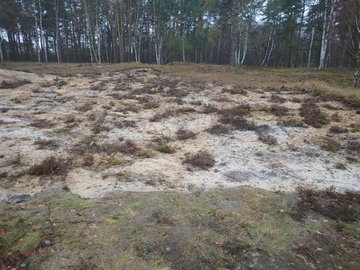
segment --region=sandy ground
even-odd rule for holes
[[[242,186],[258,187],[268,190],[291,191],[300,186],[323,188],[333,186],[340,191],[347,190],[360,191],[360,145],[360,114],[338,101],[323,101],[300,90],[278,89],[237,89],[230,85],[209,82],[205,83],[175,77],[148,69],[134,69],[128,71],[60,77],[19,72],[0,69],[0,157],[0,199],[13,202],[29,198],[38,192],[59,188],[63,188],[87,198],[98,197],[115,190],[134,191],[173,190],[189,191]],[[299,111],[302,105],[308,101],[315,102],[328,122],[319,129],[304,123]],[[221,120],[224,112],[240,105],[249,106],[243,118],[256,125],[256,129],[236,128]],[[215,165],[207,169],[202,169],[183,162],[186,157],[205,150],[214,156]],[[29,173],[33,167],[51,157],[57,160],[58,172],[49,174]],[[212,134],[206,130],[219,123],[229,128],[229,132],[222,134]],[[193,132],[195,136],[182,140],[178,138],[177,132],[181,129]],[[170,147],[175,153],[163,153],[158,150],[161,145]],[[12,88],[2,82],[12,83],[26,80],[25,84]],[[274,113],[273,106],[287,107],[288,112]],[[336,142],[338,149],[331,151],[322,145],[330,140],[330,147]],[[259,134],[272,139],[271,143],[259,139]],[[296,125],[285,125],[286,120],[296,121]],[[330,132],[335,126],[340,132]],[[132,148],[128,149],[124,145],[131,143]]]

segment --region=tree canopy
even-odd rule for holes
[[[0,15],[1,55],[2,60],[27,61],[89,62],[119,62],[132,61],[163,64],[173,61],[183,61],[220,64],[292,67],[305,66],[349,66],[357,63],[355,55],[358,50],[359,28],[358,29],[359,0],[186,0],[63,0],[1,0],[0,5]],[[351,7],[351,17],[347,11]]]

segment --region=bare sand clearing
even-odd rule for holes
[[[98,197],[115,190],[134,191],[175,190],[187,191],[240,186],[258,187],[269,190],[291,191],[300,186],[324,188],[332,186],[341,191],[348,189],[360,192],[360,145],[360,115],[353,109],[337,101],[326,101],[309,96],[305,91],[285,89],[239,89],[227,84],[197,82],[160,73],[151,69],[140,69],[102,74],[76,75],[72,77],[60,77],[12,71],[0,69],[0,150],[0,199],[12,202],[24,200],[39,192],[62,187],[87,198]],[[183,160],[200,151],[206,151],[214,156],[215,166],[204,169]],[[49,172],[39,170],[39,164],[53,156]],[[317,109],[308,119],[301,113],[301,107],[308,110]],[[178,130],[183,130],[188,136],[180,136]],[[305,104],[312,104],[308,109]],[[321,117],[314,120],[310,117]]]

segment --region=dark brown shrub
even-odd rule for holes
[[[269,134],[271,130],[268,125],[264,125],[257,127],[256,133],[258,134],[258,139],[264,143],[270,145],[276,145],[277,143],[277,139],[270,134]]]
[[[242,104],[237,106],[236,106],[226,110],[219,110],[218,113],[222,115],[240,116],[243,116],[249,114],[251,110],[250,111],[250,106],[246,104]]]
[[[285,120],[278,124],[281,125],[282,125],[286,127],[304,127],[304,123],[300,120],[292,119],[287,119],[289,120]]]
[[[41,162],[40,164],[32,166],[32,167],[28,169],[27,173],[30,175],[35,175],[37,176],[55,174],[59,174],[62,169],[64,166],[62,165],[64,165],[62,161],[58,160],[54,157],[51,157]]]
[[[20,80],[11,82],[7,81],[2,81],[0,85],[0,89],[13,89],[21,86],[27,84],[31,83],[30,81],[26,80]]]
[[[222,92],[224,93],[228,93],[234,95],[238,94],[241,95],[247,96],[248,92],[243,89],[235,88],[231,88],[233,89],[223,89]]]
[[[256,129],[256,125],[252,122],[249,121],[245,119],[241,116],[234,116],[228,115],[224,115],[218,120],[223,124],[230,125],[235,128],[239,130],[244,130],[242,131],[250,130],[254,130]]]
[[[307,216],[312,213],[316,213],[332,219],[341,221],[346,222],[353,222],[359,219],[360,207],[360,194],[355,192],[350,192],[340,193],[336,192],[333,188],[323,190],[319,191],[310,189],[299,189],[298,194],[299,198],[296,204],[292,210],[292,217],[298,220],[303,220]]]
[[[187,156],[183,163],[186,163],[196,167],[198,167],[202,169],[205,169],[213,167],[215,164],[215,160],[212,154],[211,154],[206,151],[201,151],[196,154],[188,157]]]
[[[278,103],[285,103],[286,101],[286,99],[277,95],[272,95],[270,99],[271,102]]]
[[[180,129],[176,132],[177,138],[177,139],[181,140],[185,140],[189,139],[197,137],[195,136],[197,135],[193,132],[186,129]]]
[[[307,124],[312,126],[316,128],[320,128],[324,126],[325,125],[329,124],[329,121],[326,116],[314,102],[305,102],[307,103],[303,103],[300,109],[300,115],[304,118],[304,122]]]
[[[202,110],[201,109],[200,113],[209,114],[218,112],[218,108],[212,105],[207,105],[205,106],[204,106]]]
[[[196,112],[198,111],[194,108],[190,107],[183,107],[176,110],[177,115],[178,114],[183,114]]]
[[[218,135],[225,134],[229,132],[229,130],[226,126],[219,124],[217,124],[210,127],[211,128],[206,129],[207,132],[214,135]]]
[[[337,126],[333,126],[328,130],[332,133],[339,134],[343,133],[347,133],[349,131],[345,128],[344,128]]]
[[[289,110],[287,107],[283,106],[276,105],[272,105],[270,109],[270,112],[277,116],[283,116],[287,114]]]
[[[186,96],[189,95],[189,91],[181,89],[169,89],[166,93],[165,91],[165,95],[171,97],[176,97],[181,98]]]
[[[157,122],[165,118],[167,118],[171,117],[175,115],[175,112],[172,110],[168,110],[163,113],[156,113],[153,117],[148,120],[151,122]]]
[[[360,154],[360,142],[357,140],[353,140],[355,141],[351,141],[347,143],[346,148],[348,150],[352,152],[355,152]]]
[[[339,151],[341,149],[341,145],[332,139],[328,138],[325,138],[322,143],[321,145],[321,149],[327,151],[335,153]]]
[[[122,144],[120,145],[119,150],[121,153],[131,155],[137,155],[141,149],[131,140],[127,140]]]
[[[37,147],[40,149],[54,149],[59,147],[57,143],[55,143],[57,142],[51,139],[42,139],[38,138],[37,140],[36,138],[35,144],[39,146]]]
[[[144,104],[144,109],[152,109],[159,108],[159,106],[160,106],[158,102],[154,101],[151,101]]]

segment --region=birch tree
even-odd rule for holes
[[[337,0],[325,0],[324,4],[323,19],[323,23],[322,36],[321,43],[320,60],[319,69],[322,70],[326,68],[326,60],[331,32],[333,25],[334,21],[334,12],[336,1]]]
[[[1,30],[0,33],[0,63],[2,63],[3,65],[4,61],[4,56],[2,46],[4,40],[3,36],[3,32]]]
[[[314,40],[315,32],[315,28],[313,28],[311,32],[310,44],[309,47],[308,54],[307,67],[309,68],[311,66],[312,52]]]
[[[55,21],[56,25],[55,26],[55,31],[56,31],[55,35],[56,41],[55,39],[56,48],[57,62],[60,63],[61,63],[60,52],[60,43],[59,26],[59,0],[54,0],[55,16]]]

